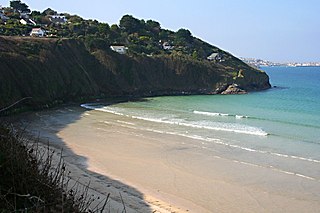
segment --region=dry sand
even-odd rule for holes
[[[24,120],[28,130],[50,141],[51,145],[58,149],[64,148],[64,158],[74,179],[80,178],[83,183],[90,181],[90,185],[94,192],[102,196],[111,193],[111,198],[107,210],[114,212],[122,211],[123,207],[120,195],[121,194],[127,212],[319,212],[320,206],[319,194],[320,186],[309,180],[267,169],[239,163],[231,159],[223,158],[219,153],[213,154],[193,146],[191,140],[183,137],[127,128],[120,125],[115,125],[107,121],[115,121],[120,118],[116,115],[94,111],[87,111],[79,107],[66,107],[59,109],[35,113]]]

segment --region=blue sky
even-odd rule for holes
[[[137,0],[133,1],[125,0],[93,0],[89,1],[79,0],[56,0],[52,1],[46,0],[21,0],[25,3],[33,10],[38,10],[42,11],[49,7],[60,12],[67,12],[71,14],[77,14],[88,19],[94,19],[111,24],[118,23],[120,18],[127,13],[141,19],[152,19],[160,22],[162,27],[176,31],[180,28],[187,28],[196,36],[237,56],[250,57],[259,58],[279,62],[298,61],[296,62],[320,61],[320,0],[199,0],[195,1],[179,0],[163,0],[159,1]],[[0,5],[8,6],[10,1],[0,0]]]

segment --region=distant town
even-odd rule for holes
[[[281,63],[273,62],[265,60],[252,58],[246,58],[240,57],[241,60],[250,65],[255,67],[270,66],[288,66],[292,67],[309,66],[320,66],[320,62],[303,62],[305,63],[295,62]]]

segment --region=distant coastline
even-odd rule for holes
[[[298,62],[291,62],[283,63],[273,62],[265,60],[252,58],[246,58],[240,57],[240,59],[246,63],[251,66],[258,67],[267,67],[276,66],[293,67],[318,67],[320,66],[320,62],[302,62],[304,63]]]

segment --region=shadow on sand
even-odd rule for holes
[[[143,193],[134,188],[133,187],[104,175],[89,170],[88,165],[88,159],[84,156],[77,155],[70,147],[68,147],[63,139],[58,136],[58,132],[71,124],[76,122],[83,117],[86,112],[91,111],[88,109],[83,109],[77,106],[70,106],[44,111],[21,115],[14,119],[14,123],[19,124],[19,126],[25,127],[28,133],[30,133],[34,136],[39,138],[45,144],[49,143],[50,147],[63,151],[62,155],[69,171],[72,179],[79,182],[84,185],[89,185],[89,195],[91,193],[102,198],[110,194],[109,200],[104,212],[155,212],[151,208],[150,204],[145,199]],[[114,162],[115,165],[118,162]]]

